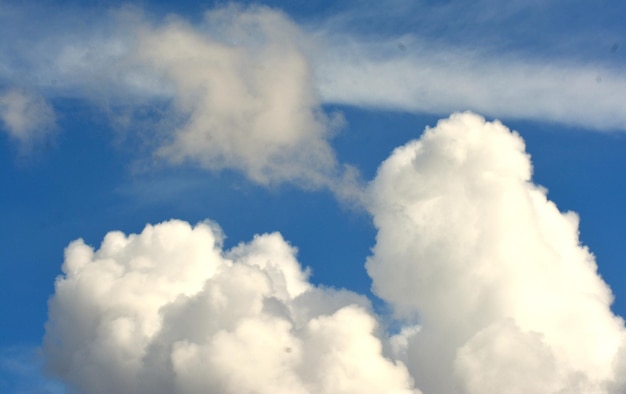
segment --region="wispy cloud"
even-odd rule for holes
[[[314,58],[318,87],[324,102],[442,115],[455,111],[473,110],[492,117],[538,120],[576,126],[592,130],[624,130],[626,126],[624,111],[626,75],[623,71],[626,59],[623,24],[616,15],[623,15],[624,6],[600,7],[583,2],[566,2],[558,0],[546,2],[450,1],[441,2],[396,0],[382,5],[363,3],[358,7],[345,6],[336,14],[310,28],[327,47]]]
[[[50,104],[41,96],[36,93],[26,91],[19,89],[9,89],[0,93],[0,120],[3,126],[2,129],[13,139],[19,144],[20,149],[24,152],[29,151],[34,145],[39,143],[48,138],[55,128],[56,124],[54,111]]]
[[[390,40],[369,42],[349,37],[343,37],[331,44],[328,52],[317,60],[316,72],[320,94],[325,102],[424,113],[444,114],[461,110],[473,110],[489,116],[546,121],[600,130],[626,130],[625,106],[626,76],[621,70],[601,65],[578,64],[560,59],[547,62],[543,59],[523,59],[513,55],[474,51],[458,48],[432,45],[410,35]]]
[[[212,170],[227,168],[240,170],[255,182],[266,184],[288,180],[318,186],[328,182],[337,166],[334,154],[327,142],[328,135],[341,123],[323,113],[313,87],[309,63],[299,43],[302,39],[300,30],[282,14],[265,7],[242,9],[232,6],[206,14],[206,31],[180,20],[174,20],[157,27],[146,27],[140,31],[137,59],[155,71],[174,86],[174,112],[182,118],[181,125],[168,133],[167,141],[156,153],[175,162],[192,161]]]
[[[152,55],[138,58],[133,54],[150,42],[148,31],[164,37],[180,27],[179,38],[200,45],[184,56],[199,65],[213,52],[226,53],[238,70],[228,71],[233,75],[245,76],[250,89],[246,94],[262,97],[262,81],[271,77],[269,68],[262,70],[260,65],[272,66],[282,78],[302,78],[291,88],[304,105],[314,108],[321,102],[441,114],[457,110],[473,110],[495,117],[520,118],[549,121],[601,130],[626,128],[623,103],[626,80],[620,30],[608,11],[603,14],[607,23],[590,18],[587,24],[577,24],[574,15],[586,12],[583,4],[565,6],[561,1],[530,3],[485,1],[470,5],[456,1],[440,3],[397,1],[393,8],[337,6],[337,13],[299,26],[283,14],[257,8],[231,7],[229,12],[213,13],[201,22],[192,24],[181,18],[171,18],[169,22],[147,22],[158,18],[131,7],[108,10],[101,15],[71,8],[62,13],[52,10],[27,12],[16,6],[2,16],[4,35],[14,39],[3,41],[0,59],[0,77],[5,80],[28,81],[44,91],[46,96],[71,95],[95,99],[114,99],[131,105],[137,97],[181,100],[181,94],[189,94],[182,84],[181,65],[168,64],[163,51],[152,50]],[[549,22],[562,13],[572,16],[560,22],[558,31]],[[273,30],[263,26],[263,21],[273,14],[277,24]],[[201,86],[217,85],[218,80],[203,76]],[[25,30],[27,20],[38,20],[36,28]],[[185,77],[200,83],[197,71]],[[243,23],[236,32],[227,21]],[[70,24],[68,20],[81,20],[80,24]],[[256,15],[257,21],[252,24],[250,15]]]
[[[84,393],[132,392],[237,393],[246,391],[300,393],[417,393],[484,392],[529,393],[561,392],[620,393],[625,388],[626,332],[623,320],[611,313],[612,293],[598,274],[594,256],[578,240],[578,216],[573,212],[561,213],[543,188],[532,183],[532,166],[521,137],[498,122],[488,122],[473,113],[456,113],[425,132],[421,138],[396,149],[382,165],[367,191],[367,205],[377,229],[376,243],[366,264],[375,292],[394,310],[395,318],[375,316],[366,297],[347,291],[312,285],[296,258],[296,250],[277,233],[259,235],[229,250],[223,250],[221,230],[211,221],[194,226],[174,220],[145,228],[140,234],[108,233],[98,250],[77,239],[66,248],[63,275],[57,279],[46,326],[45,354],[51,370],[71,386]],[[385,327],[399,326],[399,333],[390,336]]]
[[[0,75],[7,79],[28,79],[32,73],[35,86],[52,98],[70,95],[85,99],[109,111],[114,125],[124,124],[127,129],[142,127],[134,123],[133,108],[144,108],[146,103],[165,108],[158,119],[151,119],[153,158],[176,164],[189,163],[211,170],[231,169],[239,171],[255,183],[269,185],[291,182],[307,188],[328,187],[344,198],[356,198],[357,175],[353,169],[338,162],[328,141],[343,124],[341,114],[325,113],[315,87],[307,46],[311,43],[300,28],[281,12],[263,6],[241,7],[232,5],[207,12],[203,22],[193,25],[181,18],[173,16],[154,23],[138,9],[128,7],[110,11],[104,19],[88,19],[95,25],[91,29],[85,26],[75,31],[63,26],[47,37],[48,44],[37,54],[6,44],[19,62],[29,65],[25,69],[12,65],[10,56],[2,59],[5,66]],[[35,37],[43,36],[46,31],[36,31]],[[119,114],[110,108],[123,108]],[[61,14],[59,20],[69,17]]]
[[[3,392],[18,394],[62,394],[66,392],[62,384],[56,381],[44,377],[42,370],[42,358],[39,349],[34,347],[20,346],[13,346],[0,349],[0,390]]]

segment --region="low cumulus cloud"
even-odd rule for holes
[[[295,250],[278,233],[261,235],[228,251],[222,250],[220,229],[210,223],[201,223],[193,227],[185,222],[174,220],[145,228],[140,234],[109,233],[96,251],[79,239],[66,248],[63,276],[57,279],[46,331],[44,351],[51,370],[80,393],[367,393],[417,393],[405,366],[384,356],[378,328],[367,299],[345,290],[333,290],[311,285],[295,257]]]
[[[393,309],[394,317],[376,317],[364,295],[312,285],[296,258],[296,250],[277,233],[261,235],[232,249],[223,251],[219,228],[208,221],[194,226],[174,220],[145,228],[140,234],[109,233],[97,250],[78,240],[70,244],[50,303],[44,350],[50,371],[83,393],[253,393],[544,393],[623,393],[626,359],[624,321],[611,313],[612,292],[599,276],[593,255],[579,242],[577,214],[560,212],[542,187],[532,184],[532,166],[521,137],[497,121],[491,122],[471,113],[456,113],[425,132],[421,138],[396,149],[382,165],[367,191],[367,205],[378,231],[374,248],[365,265],[376,293]]]
[[[48,138],[55,128],[55,113],[51,105],[41,96],[35,93],[25,91],[21,89],[14,88],[0,92],[0,120],[3,126],[2,128],[11,138],[17,142],[21,150],[27,151],[35,145]]]

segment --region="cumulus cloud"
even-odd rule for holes
[[[402,393],[416,393],[405,365],[385,358],[376,319],[371,312],[368,300],[348,291],[315,287],[308,282],[308,272],[301,268],[295,257],[295,250],[277,233],[256,236],[251,242],[223,252],[220,230],[212,223],[201,223],[193,227],[185,222],[174,220],[145,228],[140,234],[108,233],[97,251],[79,239],[67,246],[62,276],[56,282],[54,295],[50,302],[44,350],[50,370],[81,393]]]
[[[472,113],[457,113],[427,130],[421,138],[397,149],[381,166],[369,190],[369,205],[378,231],[375,248],[366,265],[376,293],[390,304],[399,318],[419,324],[419,329],[405,330],[394,341],[397,353],[403,356],[419,388],[429,393],[482,393],[495,392],[518,393],[605,393],[614,388],[625,370],[617,365],[624,356],[624,320],[611,314],[612,293],[598,274],[593,255],[578,240],[578,216],[572,212],[562,213],[546,196],[546,190],[531,183],[532,167],[522,139],[497,121],[489,122]]]
[[[141,234],[108,233],[98,250],[79,240],[69,245],[50,305],[44,348],[49,369],[73,388],[83,393],[282,393],[416,393],[472,393],[617,392],[625,386],[624,322],[610,312],[611,291],[598,275],[593,255],[579,242],[577,214],[560,212],[544,189],[532,183],[532,167],[521,138],[500,124],[466,112],[444,120],[418,140],[397,149],[382,165],[366,192],[366,203],[378,230],[375,246],[366,264],[376,294],[388,303],[404,326],[388,339],[365,297],[346,291],[313,286],[295,257],[295,250],[278,234],[265,234],[225,252],[215,224],[202,223],[194,227],[177,220],[146,227]],[[356,191],[356,173],[342,168],[328,142],[341,120],[322,111],[323,102],[439,113],[468,107],[492,115],[556,121],[599,129],[626,128],[623,94],[626,80],[619,71],[568,63],[558,65],[423,46],[418,39],[372,41],[310,26],[317,44],[283,13],[263,7],[227,7],[208,12],[202,23],[192,24],[172,15],[163,23],[151,23],[131,12],[94,33],[66,35],[50,36],[44,59],[35,51],[20,58],[19,67],[0,54],[0,75],[4,79],[34,79],[46,94],[109,99],[123,97],[130,107],[148,102],[167,107],[156,124],[155,155],[172,163],[192,163],[211,170],[233,169],[262,185],[292,182],[309,187],[328,187],[342,194]],[[20,141],[29,141],[54,120],[54,113],[42,97],[11,90],[0,99],[0,113],[7,132]]]
[[[426,130],[422,137],[396,149],[382,165],[367,191],[367,205],[378,231],[375,245],[365,265],[376,293],[392,308],[393,316],[382,322],[372,311],[367,298],[352,292],[311,285],[308,272],[296,261],[296,250],[277,233],[260,235],[229,250],[223,250],[221,233],[216,224],[207,222],[192,226],[176,219],[146,228],[139,234],[108,233],[97,250],[78,240],[69,245],[50,305],[43,350],[50,370],[73,388],[85,393],[245,393],[434,393],[621,393],[626,387],[626,333],[623,320],[611,313],[612,292],[598,274],[594,256],[579,242],[577,214],[558,210],[543,188],[532,183],[532,166],[521,137],[497,121],[489,122],[473,113],[457,113]],[[399,327],[398,333],[387,332],[388,327]]]
[[[19,89],[8,89],[0,94],[0,120],[2,121],[4,131],[13,139],[17,141],[22,149],[27,149],[33,145],[48,137],[55,127],[55,114],[53,109],[42,96]]]

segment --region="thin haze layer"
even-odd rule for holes
[[[51,10],[51,25],[56,34],[37,29],[22,31],[23,25],[13,21],[27,18],[19,7],[8,7],[9,12],[0,15],[0,22],[5,22],[8,35],[37,42],[32,46],[12,48],[12,41],[0,43],[0,85],[25,85],[34,91],[43,91],[47,97],[87,99],[106,113],[114,127],[141,136],[154,153],[143,161],[150,163],[163,161],[174,165],[189,164],[213,171],[235,170],[257,184],[272,185],[288,182],[307,188],[327,187],[343,195],[351,192],[342,180],[353,179],[352,170],[339,164],[328,141],[343,124],[341,114],[326,114],[316,90],[307,47],[310,41],[295,23],[281,12],[262,6],[241,7],[233,5],[215,9],[204,14],[203,22],[194,25],[174,15],[152,24],[139,10],[127,7],[109,13],[106,18],[94,20],[85,31],[68,30],[72,17],[89,20],[89,16],[72,9],[60,15]],[[44,100],[23,102],[13,94],[0,98],[0,119],[5,122],[10,133],[21,140],[39,136],[32,131],[53,112]],[[38,109],[24,116],[36,104]],[[147,120],[145,113],[153,114]]]
[[[173,99],[179,104],[173,114],[193,120],[181,129],[172,157],[199,159],[197,151],[207,143],[196,135],[216,137],[215,127],[231,120],[232,98],[242,98],[240,110],[248,114],[248,122],[236,121],[236,127],[252,126],[257,141],[265,141],[269,116],[283,121],[275,131],[283,142],[322,136],[326,118],[318,111],[319,102],[447,115],[453,111],[472,110],[491,116],[556,122],[596,130],[622,130],[626,128],[623,28],[617,3],[613,13],[587,2],[496,2],[489,0],[471,2],[399,2],[342,6],[339,14],[297,24],[279,11],[265,7],[224,7],[213,10],[199,23],[189,23],[169,15],[167,23],[148,23],[149,13],[129,6],[98,14],[79,8],[55,9],[31,5],[22,7],[6,4],[0,14],[0,33],[7,39],[0,42],[0,84],[41,90],[46,97],[77,97],[136,108],[163,99]],[[251,176],[271,182],[272,177],[254,165],[274,166],[277,152],[268,148],[266,161],[238,164],[237,169],[251,170]],[[231,165],[241,155],[233,139],[221,141]],[[206,109],[224,101],[222,116],[208,115]],[[212,168],[221,167],[214,157],[202,162]],[[298,131],[284,129],[289,123],[307,126]],[[574,22],[579,16],[588,14],[589,25]],[[555,30],[553,19],[568,28]],[[318,154],[326,155],[316,138]],[[231,93],[222,89],[229,82],[233,87]],[[268,109],[267,116],[258,114],[262,107]],[[222,61],[208,60],[219,55]],[[590,20],[600,14],[603,20]]]

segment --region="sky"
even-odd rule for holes
[[[624,205],[626,156],[626,4],[613,0],[590,3],[576,0],[524,1],[272,1],[264,3],[57,0],[0,2],[0,179],[5,186],[0,190],[0,393],[6,393],[509,393],[626,393],[626,290]]]

